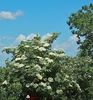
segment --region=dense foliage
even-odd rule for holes
[[[33,96],[34,95],[38,95],[42,97],[42,99],[46,99],[44,98],[51,99],[57,99],[61,100],[63,98],[65,99],[70,96],[68,92],[73,91],[74,93],[74,88],[76,93],[80,93],[81,91],[80,87],[74,79],[70,72],[70,70],[68,70],[69,66],[65,66],[65,59],[67,59],[63,51],[53,50],[52,50],[51,46],[54,39],[56,39],[56,38],[58,34],[56,33],[54,33],[50,35],[43,40],[42,40],[40,36],[38,36],[38,35],[31,40],[32,41],[26,40],[28,41],[22,41],[18,47],[4,50],[8,53],[12,53],[13,55],[12,60],[7,62],[6,65],[6,74],[3,80],[1,77],[2,81],[1,86],[1,90],[3,89],[6,94],[7,95],[3,94],[1,96],[2,100],[4,100],[5,98],[3,99],[4,95],[9,100],[16,100],[16,99],[20,100],[24,100],[24,99],[28,94]]]
[[[6,60],[6,67],[4,67],[0,68],[0,100],[26,100],[26,96],[28,95],[33,96],[37,96],[41,97],[41,100],[92,100],[93,98],[93,60],[92,51],[93,47],[92,38],[93,33],[92,28],[92,23],[91,21],[93,16],[92,14],[93,6],[91,3],[89,6],[85,6],[80,10],[76,13],[71,16],[68,23],[73,31],[77,36],[78,38],[78,42],[80,46],[80,51],[78,56],[72,57],[67,56],[62,50],[55,50],[52,48],[52,44],[54,40],[58,37],[58,33],[52,33],[43,38],[42,38],[38,35],[34,36],[32,40],[28,40],[22,41],[21,42],[17,47],[13,48],[6,48],[4,51],[9,54],[12,54],[12,58],[10,60]],[[82,35],[84,38],[84,40],[81,39]]]
[[[90,6],[83,6],[82,9],[81,9],[77,12],[72,14],[69,18],[68,25],[69,25],[71,30],[72,30],[72,33],[77,35],[78,39],[77,43],[80,45],[81,53],[80,51],[82,57],[83,56],[87,56],[85,55],[92,56],[93,58],[93,4],[88,5]]]

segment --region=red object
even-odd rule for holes
[[[39,100],[41,98],[39,97],[30,97],[30,100]]]

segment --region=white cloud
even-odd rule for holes
[[[23,14],[23,12],[19,10],[15,12],[7,11],[1,11],[0,14],[0,19],[10,20],[14,20],[15,19],[19,16],[22,16]]]
[[[52,34],[50,33],[46,33],[46,34],[42,36],[42,40],[43,42],[46,38],[47,37],[51,36]]]
[[[29,34],[31,35],[26,36],[22,34],[19,35],[16,39],[16,40],[20,42],[21,41],[27,40],[31,40],[37,35],[33,33]]]
[[[33,33],[32,33],[26,37],[27,40],[31,40],[37,35]]]
[[[79,39],[75,36],[77,35],[73,35],[69,37],[65,42],[59,43],[55,43],[53,46],[53,48],[62,50],[66,51],[70,50],[69,51],[77,49],[77,46],[76,41]]]
[[[78,41],[77,35],[73,35],[68,39],[71,41]]]
[[[15,39],[19,42],[22,41],[26,39],[25,35],[21,34]]]

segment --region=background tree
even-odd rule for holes
[[[82,56],[87,56],[85,55],[92,56],[93,58],[93,4],[88,5],[90,6],[83,6],[80,10],[75,13],[74,13],[69,17],[69,21],[67,22],[70,27],[70,28],[72,31],[72,33],[77,35],[78,39],[77,43],[81,46],[80,47],[81,52],[80,52]]]
[[[91,57],[88,56],[84,57],[77,56],[71,59],[70,57],[70,60],[68,64],[69,64],[70,67],[71,65],[72,71],[72,76],[73,74],[75,79],[79,85],[82,92],[81,93],[79,96],[80,96],[79,100],[91,100],[93,99],[93,62],[91,58]],[[75,99],[76,100],[78,100],[77,97],[77,95]]]
[[[73,74],[75,71],[75,74],[74,74],[76,77],[77,81],[80,86],[82,90],[81,98],[85,100],[92,100],[93,98],[93,90],[92,86],[93,82],[93,62],[92,64],[93,60],[93,4],[88,5],[90,6],[83,6],[80,10],[75,13],[74,13],[69,17],[69,21],[67,22],[70,27],[71,30],[73,34],[75,34],[78,38],[77,44],[79,44],[79,55],[78,55],[74,58],[73,58],[72,62],[74,59],[74,65],[73,63],[74,68],[72,69],[74,69]]]

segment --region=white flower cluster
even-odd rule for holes
[[[51,46],[50,45],[49,43],[46,43],[42,46],[47,47]]]
[[[6,79],[2,84],[5,85],[9,84],[8,83]]]
[[[66,73],[64,80],[64,81],[68,81],[69,79],[69,77]]]
[[[17,61],[21,60],[21,58],[16,58],[15,61]]]
[[[57,54],[52,52],[50,52],[49,55],[53,56],[57,56]]]
[[[73,87],[73,85],[71,84],[69,84],[69,87]]]
[[[29,68],[31,66],[26,65],[28,66],[25,66],[25,68]]]
[[[37,56],[35,57],[41,60],[43,60],[43,58],[39,56]]]
[[[37,88],[39,85],[37,83],[33,83],[33,82],[29,85],[32,86],[35,88]]]
[[[26,48],[27,48],[31,47],[28,45],[23,46]]]
[[[36,83],[32,85],[34,86],[32,87],[37,88],[38,86],[38,84]]]
[[[65,78],[69,78],[69,77],[66,73]]]
[[[52,89],[51,86],[47,86],[47,89],[50,90]]]
[[[38,48],[39,51],[45,51],[47,50],[43,47]]]
[[[79,84],[76,83],[76,85],[79,91],[81,91],[81,89],[79,85]]]
[[[46,65],[47,63],[45,59],[39,56],[36,56],[36,58],[38,58],[41,64],[42,64]]]
[[[55,77],[55,81],[58,82],[62,81],[61,80],[59,77]]]
[[[66,55],[63,53],[61,54],[57,54],[58,57],[64,57]]]
[[[26,84],[26,87],[29,88],[30,86],[30,84]]]
[[[46,83],[42,82],[38,85],[45,87],[47,86]]]
[[[33,45],[34,49],[39,49],[39,46],[34,46]]]
[[[14,63],[14,66],[17,66],[19,68],[24,67],[24,64],[16,63]]]
[[[24,55],[23,54],[20,58],[16,58],[15,61],[26,60],[28,58]]]
[[[40,84],[34,83],[33,82],[29,85],[32,86],[35,88],[38,88],[36,87],[41,86],[47,89],[48,90],[52,90],[52,87],[51,86],[46,84],[47,83],[42,82],[38,83]]]
[[[59,54],[52,52],[50,52],[49,55],[58,57],[62,57],[66,55],[63,53]]]
[[[36,70],[40,71],[41,69],[41,68],[37,63],[34,67],[36,68]]]
[[[43,77],[38,73],[37,72],[36,77],[40,80],[42,80]]]
[[[49,77],[48,80],[49,82],[53,82],[53,78],[51,77]]]
[[[61,90],[56,90],[57,95],[58,94],[62,94],[64,92]]]
[[[75,84],[79,91],[81,91],[81,89],[79,85],[76,81],[73,80],[72,82]]]
[[[22,59],[24,60],[28,58],[24,55],[22,55],[21,58]]]
[[[36,49],[40,51],[46,51],[46,48],[37,46],[35,46],[34,49]]]
[[[45,59],[48,63],[52,63],[54,61],[51,59],[46,57]]]

